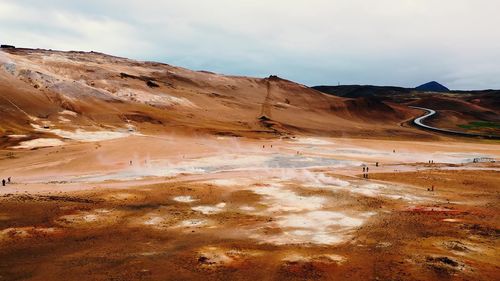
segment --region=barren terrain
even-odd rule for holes
[[[500,147],[498,141],[449,137],[423,131],[407,124],[421,113],[396,102],[331,96],[277,77],[263,78],[234,77],[204,72],[195,72],[163,64],[140,62],[93,53],[16,49],[0,53],[0,106],[2,117],[0,124],[0,179],[10,177],[12,182],[0,187],[0,280],[430,280],[496,280],[500,274],[499,237]]]

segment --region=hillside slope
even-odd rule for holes
[[[340,97],[360,98],[369,99],[375,102],[389,104],[394,108],[395,104],[399,105],[403,108],[407,106],[417,106],[435,110],[439,113],[425,122],[440,128],[471,133],[500,135],[499,126],[500,128],[500,99],[499,97],[500,91],[496,90],[474,91],[430,92],[423,90],[396,87],[380,86],[344,85],[342,86],[318,86],[313,88],[328,94]]]
[[[136,61],[93,52],[67,52],[25,49],[3,49],[0,53],[0,109],[2,116],[0,131],[2,143],[14,143],[39,136],[74,139],[87,138],[111,137],[116,134],[137,133],[159,134],[172,132],[185,133],[205,133],[257,137],[272,137],[299,134],[309,134],[335,136],[394,137],[416,136],[425,137],[430,135],[410,128],[401,128],[398,123],[419,113],[412,110],[364,98],[352,99],[328,95],[302,85],[273,76],[266,78],[256,78],[221,75],[204,71],[193,71],[161,63]],[[75,132],[82,136],[74,136]]]

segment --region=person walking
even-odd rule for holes
[[[2,179],[2,186],[5,186],[6,184],[6,180],[4,179]]]
[[[8,183],[10,184],[11,182],[11,177],[8,177],[7,182]]]

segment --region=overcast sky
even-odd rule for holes
[[[208,70],[221,73],[262,77],[274,74],[308,85],[333,84],[361,84],[392,85],[412,87],[434,79],[453,89],[475,89],[500,88],[500,0],[176,0],[137,0],[83,0],[79,1],[57,0],[0,0],[0,42],[25,47],[96,51],[142,60],[155,60],[196,70]]]

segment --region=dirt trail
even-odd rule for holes
[[[271,108],[272,107],[271,100],[271,81],[268,79],[266,79],[266,92],[267,90],[266,96],[261,108],[261,112],[260,117],[265,117],[271,119],[272,119]]]

